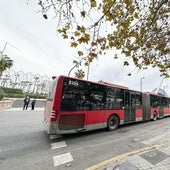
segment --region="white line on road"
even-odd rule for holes
[[[50,135],[50,140],[62,138],[62,136],[60,135]]]
[[[73,158],[70,152],[68,153],[66,153],[61,155],[55,156],[53,157],[54,167],[61,165],[65,163],[67,163],[73,161]]]
[[[67,146],[65,142],[66,141],[60,141],[62,142],[51,143],[51,148],[52,150],[60,148],[65,147]]]

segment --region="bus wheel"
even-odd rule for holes
[[[110,116],[107,122],[107,130],[111,131],[117,129],[117,128],[119,124],[119,120],[117,116],[115,115],[111,115],[113,116]]]
[[[157,113],[154,113],[153,120],[154,121],[158,120],[157,119]]]

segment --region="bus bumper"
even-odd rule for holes
[[[56,122],[50,122],[50,123],[46,121],[43,121],[43,125],[47,133],[48,134],[52,135],[57,134],[57,129]]]

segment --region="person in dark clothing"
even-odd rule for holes
[[[24,109],[27,110],[30,100],[30,99],[28,95],[24,100],[24,104],[23,109],[24,111]]]
[[[34,99],[33,101],[32,99],[31,106],[31,110],[34,110],[35,105],[36,101],[36,99]]]

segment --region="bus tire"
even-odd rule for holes
[[[110,116],[107,122],[107,130],[110,131],[117,129],[119,125],[119,118],[115,115],[111,115],[113,116]]]
[[[157,119],[157,113],[155,112],[153,116],[153,121],[156,121]]]

